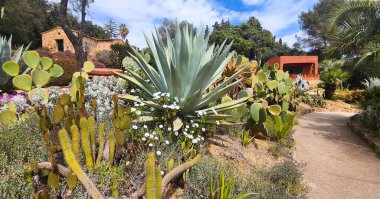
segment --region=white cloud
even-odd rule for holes
[[[291,47],[296,41],[297,43],[296,35],[297,37],[301,37],[303,36],[303,32],[301,31],[297,31],[299,32],[289,34],[287,35],[282,36],[281,38],[283,42],[289,44],[287,45]]]
[[[149,34],[154,31],[154,27],[159,25],[163,18],[176,19],[179,21],[186,20],[192,23],[196,26],[200,25],[201,23],[211,25],[217,21],[219,21],[224,18],[230,18],[234,12],[221,8],[209,1],[205,0],[163,0],[159,1],[149,0],[127,0],[129,1],[121,0],[113,0],[111,4],[109,0],[96,0],[91,6],[91,10],[90,15],[93,16],[96,23],[104,24],[109,19],[113,19],[119,23],[125,23],[129,29],[130,32],[127,38],[131,43],[140,47],[144,47],[146,46],[144,37],[142,33],[144,32]],[[96,16],[104,16],[101,20],[94,16]]]
[[[233,10],[214,0],[111,0],[96,0],[90,7],[89,18],[98,24],[102,25],[110,19],[114,20],[118,23],[125,23],[128,27],[130,32],[127,38],[133,44],[140,47],[146,47],[143,31],[148,34],[154,31],[154,27],[159,25],[164,18],[183,20],[187,20],[197,26],[202,23],[210,26],[221,19],[228,19],[237,23],[246,22],[252,16],[258,18],[264,28],[269,30],[278,37],[284,36],[280,34],[293,34],[299,30],[297,24],[299,13],[311,7],[317,0],[241,0],[243,4],[248,5],[246,8],[252,7],[252,10],[239,11]],[[282,31],[289,29],[292,26],[297,27],[292,33],[290,32],[283,33]]]
[[[263,3],[264,2],[266,1],[264,0],[242,0],[242,2],[246,5],[258,5]]]

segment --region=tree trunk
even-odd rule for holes
[[[60,8],[59,21],[60,25],[69,39],[71,43],[72,43],[75,50],[75,54],[78,65],[77,67],[79,72],[80,71],[83,65],[83,64],[87,59],[87,54],[84,50],[83,43],[83,37],[85,30],[85,20],[86,12],[87,0],[81,0],[81,17],[80,30],[79,30],[77,35],[76,36],[68,25],[67,17],[68,3],[69,0],[61,0]]]
[[[331,84],[325,83],[325,90],[324,95],[325,99],[332,99],[332,98],[334,95],[337,88],[337,85],[335,84]]]

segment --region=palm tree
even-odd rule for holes
[[[123,41],[125,41],[128,34],[129,34],[129,30],[125,24],[121,24],[119,27],[119,31],[120,35],[121,36]]]
[[[341,60],[324,60],[324,61],[320,63],[321,67],[323,70],[323,72],[320,77],[324,84],[325,91],[324,94],[325,99],[332,99],[333,95],[334,95],[336,90],[340,84],[348,78],[348,73],[342,70],[341,67],[343,66],[344,62]]]
[[[340,31],[331,36],[332,41],[331,46],[327,49],[327,53],[333,54],[338,52],[358,59],[354,67],[380,59],[380,2],[373,0],[360,1],[358,0],[352,0],[341,7],[332,14],[331,19],[331,27],[338,26]]]

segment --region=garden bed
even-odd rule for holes
[[[376,153],[380,156],[380,138],[374,136],[375,132],[372,131],[374,130],[371,130],[362,125],[360,121],[359,122],[358,114],[356,114],[348,119],[348,125],[351,129],[354,132],[360,137],[372,148],[373,148]]]

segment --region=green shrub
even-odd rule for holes
[[[284,114],[281,116],[275,116],[268,118],[265,122],[265,127],[266,125],[268,131],[268,135],[276,139],[277,140],[281,140],[287,137],[292,133],[293,129],[293,127],[296,123],[296,121],[295,114],[291,113],[286,113],[288,114]]]
[[[39,53],[41,57],[46,56],[52,58],[54,62],[55,63],[61,66],[64,70],[64,74],[61,76],[57,78],[52,78],[50,81],[49,86],[66,86],[70,84],[71,83],[72,75],[76,72],[78,71],[76,58],[74,54],[70,52],[65,52],[49,53],[48,51],[42,50],[38,50],[38,54]]]
[[[268,168],[258,167],[248,175],[244,176],[232,167],[226,164],[224,164],[213,158],[204,156],[198,164],[193,167],[190,172],[184,188],[184,198],[194,199],[201,198],[209,198],[210,194],[210,178],[212,177],[217,178],[223,170],[225,173],[225,179],[232,178],[236,179],[232,198],[245,193],[258,193],[251,198],[307,198],[308,189],[306,187],[302,182],[302,174],[299,169],[299,165],[289,161],[284,162]]]
[[[336,90],[335,94],[332,99],[335,100],[341,100],[347,103],[353,104],[357,103],[361,103],[364,99],[363,93],[364,95],[364,90],[358,90],[360,89],[354,90],[343,89],[339,89],[337,90]]]
[[[315,95],[310,94],[306,93],[303,94],[301,98],[301,100],[302,102],[307,104],[311,106],[312,107],[324,107],[325,105],[324,99],[322,95],[320,95],[317,91],[317,94]]]
[[[108,68],[112,67],[112,62],[110,58],[110,54],[112,53],[108,50],[104,50],[97,52],[95,57],[98,61],[102,63]]]
[[[32,114],[26,120],[10,128],[4,128],[0,129],[0,194],[0,198],[31,198],[33,191],[30,184],[26,183],[24,180],[24,167],[30,160],[35,159],[40,162],[48,159],[48,152],[46,148],[41,134],[39,128],[38,123],[34,122],[39,119],[36,114]]]
[[[111,47],[110,58],[112,65],[113,68],[119,68],[121,69],[123,65],[122,61],[128,54],[128,50],[127,52],[128,47],[124,44],[112,44]]]

